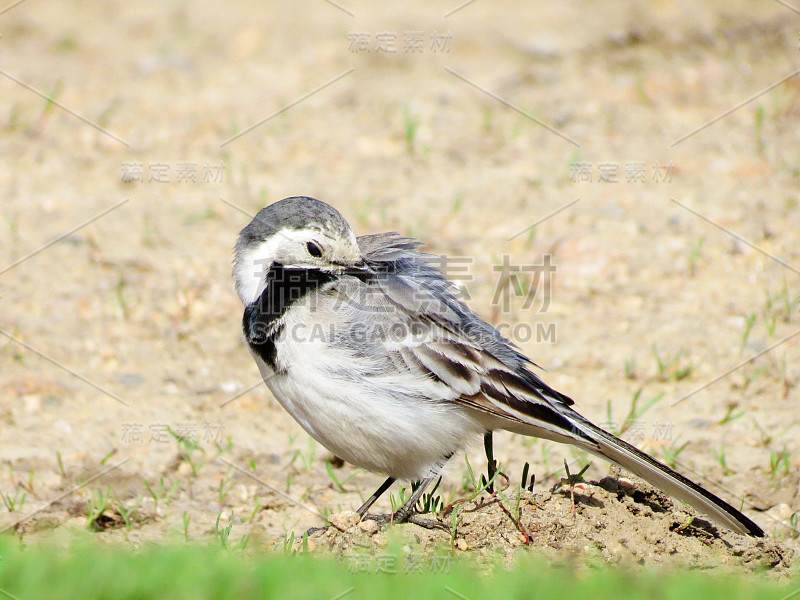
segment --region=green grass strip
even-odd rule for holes
[[[559,598],[677,600],[729,600],[760,598],[776,600],[800,598],[800,578],[777,583],[756,575],[692,571],[625,569],[606,567],[578,570],[527,555],[510,570],[499,566],[487,574],[468,559],[407,557],[400,550],[366,554],[355,559],[265,551],[250,555],[209,546],[172,544],[133,550],[126,546],[84,541],[68,548],[51,545],[22,547],[15,539],[0,540],[0,598],[15,600],[51,600],[55,598],[106,599],[187,599],[324,599],[462,599],[539,598],[551,600]]]

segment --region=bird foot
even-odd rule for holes
[[[379,528],[383,529],[392,524],[409,523],[431,530],[437,529],[449,531],[448,527],[442,522],[438,520],[425,518],[415,513],[409,513],[401,509],[394,513],[380,514],[367,514],[362,517],[362,520],[370,520],[375,521]],[[326,525],[319,527],[311,527],[305,533],[306,536],[310,537],[318,533],[323,532],[329,529],[332,525]]]
[[[307,530],[304,535],[310,538],[312,536],[317,533],[325,531],[331,527],[331,525],[324,525],[326,526],[316,527],[312,527]]]
[[[368,514],[364,515],[363,520],[372,520],[376,522],[380,528],[393,524],[406,523],[411,523],[427,529],[440,529],[448,531],[448,527],[438,520],[428,519],[421,516],[415,513],[410,513],[406,512],[401,509],[393,514]]]

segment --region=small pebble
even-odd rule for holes
[[[791,508],[787,503],[781,503],[776,506],[776,512],[778,513],[779,517],[785,520],[789,520],[792,516],[793,512]]]
[[[241,382],[235,381],[228,381],[220,383],[220,388],[223,392],[228,393],[233,393],[237,391],[242,388]]]
[[[340,531],[344,532],[357,525],[360,519],[359,515],[352,511],[345,511],[345,512],[334,514],[329,517],[329,521],[331,525]]]
[[[466,541],[463,539],[458,539],[456,542],[456,546],[459,550],[464,551],[468,550],[468,545]]]
[[[377,533],[379,528],[377,523],[372,519],[361,521],[357,526],[362,530],[370,534],[371,535]]]

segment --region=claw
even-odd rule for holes
[[[436,520],[426,519],[415,513],[408,513],[399,510],[392,514],[368,514],[364,516],[364,520],[374,520],[380,528],[396,523],[404,523],[408,522],[427,529],[440,529],[449,531],[446,525]]]
[[[324,525],[326,526],[316,527],[312,527],[307,530],[304,535],[308,536],[309,538],[316,533],[326,531],[329,527],[330,529],[331,525]]]

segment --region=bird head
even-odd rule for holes
[[[338,275],[350,272],[367,272],[368,270],[351,227],[340,213],[328,204],[309,197],[301,196],[286,198],[261,209],[253,219],[240,233],[235,249],[233,274],[237,292],[243,304],[247,305],[255,301],[264,289],[266,275],[274,265],[280,265],[285,269],[309,269]]]

